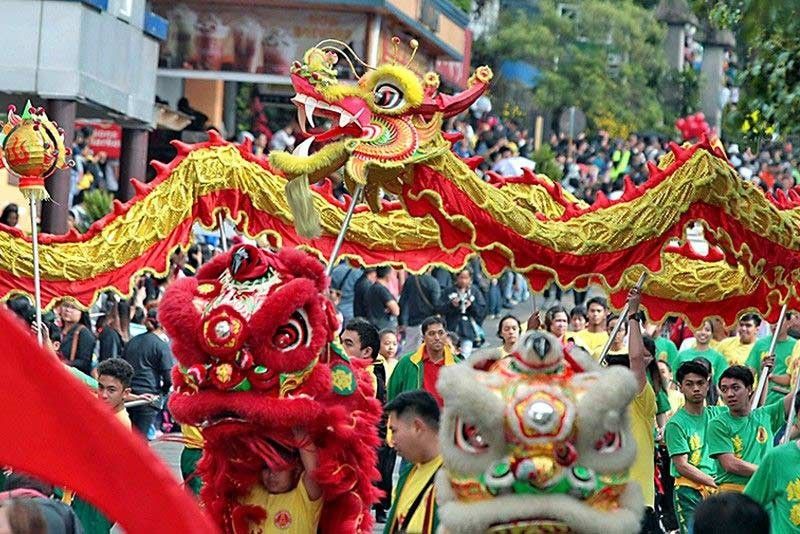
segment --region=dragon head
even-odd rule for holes
[[[338,81],[335,66],[342,51],[325,41],[304,53],[303,62],[294,62],[291,79],[297,95],[292,99],[298,109],[298,121],[301,128],[308,136],[292,153],[271,153],[270,163],[290,178],[306,175],[311,183],[322,180],[341,167],[345,168],[345,179],[350,192],[358,185],[364,186],[365,196],[373,211],[380,210],[379,189],[399,194],[404,182],[408,181],[413,164],[422,162],[450,150],[450,144],[441,134],[442,120],[463,112],[485,91],[493,75],[489,67],[479,67],[469,80],[469,88],[458,95],[445,95],[438,92],[439,76],[431,71],[422,79],[407,66],[392,63],[368,68],[355,84]],[[309,156],[309,150],[313,143],[319,145],[319,149]]]
[[[444,468],[437,481],[440,502],[439,517],[445,531],[453,533],[496,533],[593,532],[609,534],[637,531],[643,502],[638,486],[628,483],[627,472],[635,457],[635,443],[627,427],[626,408],[636,393],[635,381],[628,369],[614,368],[577,372],[565,363],[559,340],[548,334],[531,330],[519,341],[516,353],[495,363],[485,371],[476,370],[470,361],[441,370],[438,388],[445,402],[440,436]]]

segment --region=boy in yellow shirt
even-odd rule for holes
[[[285,465],[276,470],[266,468],[262,470],[260,483],[255,484],[248,495],[242,500],[242,504],[260,507],[264,513],[259,521],[250,521],[249,532],[253,534],[263,534],[292,532],[303,533],[316,533],[323,503],[321,487],[313,480],[311,475],[317,466],[318,456],[317,449],[310,441],[305,430],[295,429],[295,438],[300,445],[297,455],[287,454]]]

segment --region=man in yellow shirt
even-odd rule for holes
[[[628,325],[629,334],[628,349],[628,364],[637,381],[639,392],[627,409],[632,433],[637,446],[636,458],[630,469],[629,474],[631,480],[640,483],[646,508],[641,533],[655,533],[660,532],[655,511],[654,460],[655,441],[654,432],[656,417],[656,394],[647,379],[645,358],[655,358],[655,345],[649,337],[646,345],[641,332],[641,325],[636,317],[639,310],[640,298],[640,290],[633,288],[628,297],[629,308]],[[609,358],[609,364],[616,363],[614,358]]]
[[[250,534],[263,534],[292,532],[303,533],[316,533],[323,503],[321,487],[313,480],[312,475],[317,466],[318,456],[316,447],[311,444],[306,432],[296,428],[294,436],[299,445],[298,455],[288,454],[285,458],[285,465],[272,469],[266,468],[262,470],[260,482],[255,484],[248,495],[242,500],[242,504],[261,508],[264,512],[260,521],[250,521],[249,530]]]
[[[432,534],[437,531],[438,522],[434,478],[442,464],[438,436],[440,412],[438,404],[431,394],[423,390],[402,392],[385,407],[394,445],[398,454],[409,463],[401,470],[393,501],[383,534]]]
[[[586,347],[595,359],[598,359],[603,348],[609,337],[606,327],[606,320],[608,309],[606,299],[599,297],[594,297],[588,301],[587,306],[588,321],[585,329],[575,332],[572,336],[581,342],[581,345]]]
[[[729,366],[738,365],[745,365],[755,343],[757,335],[757,330],[761,323],[761,319],[757,314],[749,313],[741,316],[738,323],[737,336],[724,339],[717,345],[716,350],[724,356],[727,361]]]

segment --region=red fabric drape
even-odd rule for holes
[[[188,533],[214,533],[219,531],[203,514],[195,502],[141,439],[119,423],[109,409],[95,398],[86,387],[69,374],[55,356],[38,347],[34,338],[8,311],[0,309],[0,375],[2,382],[0,389],[0,464],[26,472],[57,485],[72,489],[121,525],[129,534]]]

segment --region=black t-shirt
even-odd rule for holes
[[[374,284],[369,279],[365,272],[355,284],[354,288],[353,309],[353,316],[356,317],[368,318],[367,311],[366,300],[367,290]]]
[[[62,336],[62,341],[60,349],[63,358],[68,365],[76,368],[85,374],[91,374],[93,356],[96,339],[90,329],[78,323],[65,331]],[[78,337],[76,342],[72,341],[76,334]],[[73,344],[75,349],[72,355]]]
[[[168,343],[152,332],[148,332],[136,336],[129,341],[125,348],[124,359],[134,367],[134,375],[131,382],[132,391],[137,394],[147,393],[158,394],[164,394],[169,391],[171,384],[170,372],[174,363]]]
[[[387,304],[395,299],[389,290],[381,283],[374,283],[367,291],[365,300],[366,304],[367,320],[379,330],[397,327],[397,317],[391,314],[387,310]]]

